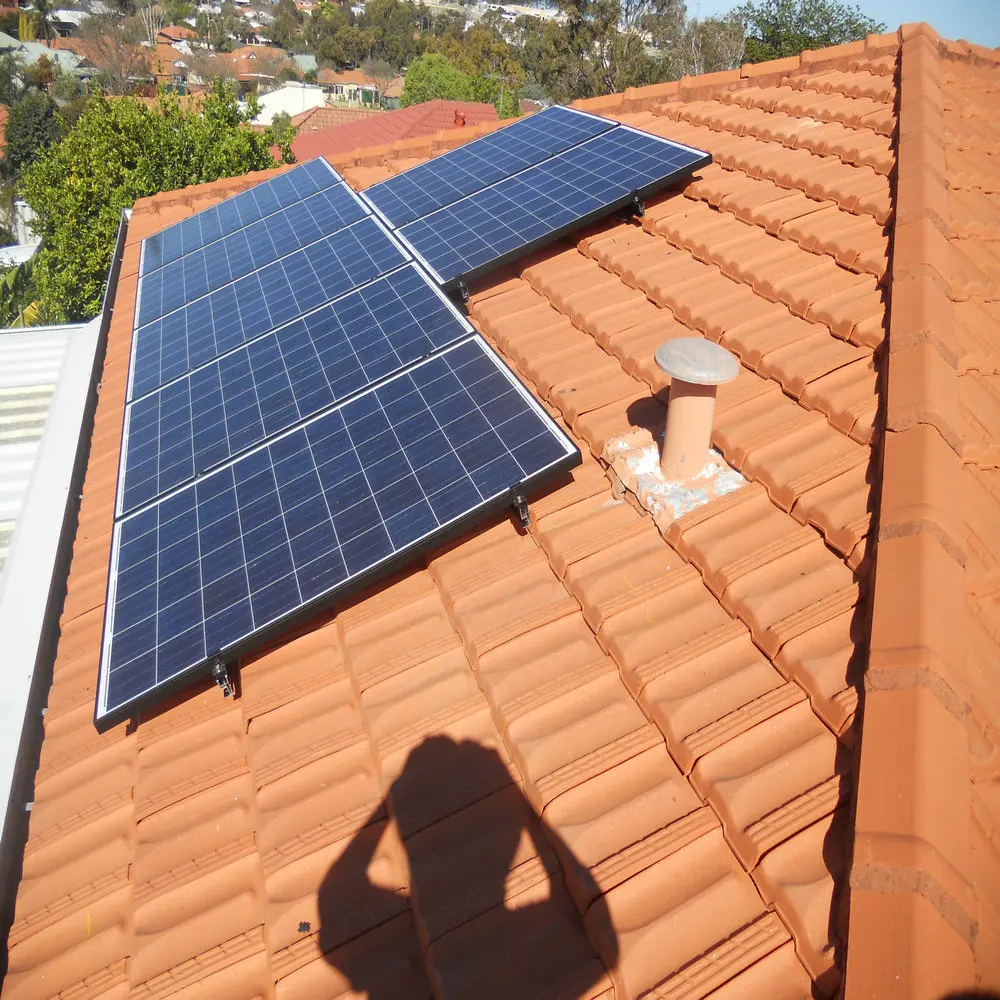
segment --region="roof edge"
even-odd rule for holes
[[[927,23],[900,27],[899,124],[882,477],[869,664],[866,672],[851,891],[846,997],[937,996],[975,983],[973,948],[977,919],[968,824],[953,819],[971,814],[970,747],[971,712],[964,676],[963,615],[965,533],[954,509],[962,470],[957,361],[947,342],[953,328],[948,249],[949,218],[940,63],[947,46]]]

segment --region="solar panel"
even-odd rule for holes
[[[558,108],[533,116],[356,196],[324,160],[287,172],[143,242],[95,716],[101,729],[210,670],[226,688],[226,665],[279,630],[513,502],[526,518],[525,492],[581,460],[576,447],[443,294],[443,290],[652,191],[710,161],[709,155],[576,110]]]
[[[498,508],[543,478],[580,461],[574,446],[480,337],[474,334],[274,438],[115,524],[96,720],[102,728],[127,718],[144,699],[181,686],[219,656],[229,657],[348,589],[359,586]]]
[[[622,125],[616,127],[401,227],[397,234],[446,289],[471,278],[571,229],[582,226],[691,173],[712,160],[708,154]]]
[[[329,237],[263,267],[137,329],[134,339],[129,398],[135,399],[250,340],[408,261],[408,257],[375,218],[367,217]]]
[[[306,418],[468,334],[467,326],[414,264],[409,264],[251,341],[173,381],[127,406],[118,514],[127,513],[202,474],[262,440]]]
[[[294,168],[174,225],[147,239],[144,245],[139,274],[145,274],[299,201],[340,182],[340,177],[320,158]]]
[[[139,288],[139,324],[144,325],[167,313],[247,274],[338,231],[366,217],[366,211],[352,190],[341,182],[171,262],[163,267],[142,276]]]
[[[371,187],[364,192],[365,197],[390,225],[397,228],[595,136],[617,127],[615,122],[572,109],[556,106],[530,116]]]

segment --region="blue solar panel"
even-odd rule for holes
[[[444,287],[494,266],[550,238],[628,203],[634,192],[643,196],[711,161],[709,154],[620,125],[553,157],[402,227],[397,233],[421,261],[429,267]]]
[[[232,654],[251,638],[387,570],[420,548],[511,500],[513,493],[579,460],[576,449],[479,336],[474,335],[275,438],[116,524],[96,717],[102,727],[127,717],[144,698],[181,684],[218,654]]]
[[[146,240],[143,251],[140,273],[145,274],[280,210],[341,181],[339,176],[323,159],[316,159],[277,176],[168,228]]]
[[[368,217],[332,236],[293,253],[139,328],[135,334],[129,398],[135,399],[302,314],[407,262],[407,257],[376,220]]]
[[[139,285],[139,324],[144,325],[185,304],[289,254],[334,233],[366,217],[366,211],[351,189],[341,183],[294,204],[143,276]]]
[[[469,143],[367,189],[363,195],[382,215],[390,225],[397,228],[604,132],[617,127],[615,122],[558,105],[507,126],[501,130]]]
[[[127,406],[120,512],[126,513],[187,482],[254,445],[468,334],[471,329],[412,263],[255,339]]]

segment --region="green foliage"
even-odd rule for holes
[[[71,102],[82,94],[81,80],[72,73],[61,70],[57,65],[50,87],[51,94],[58,102],[65,103]]]
[[[886,26],[867,16],[856,6],[833,0],[758,0],[737,8],[735,12],[746,24],[746,59],[751,62],[759,62],[794,55],[806,49],[815,49],[863,38],[868,34],[884,31]]]
[[[428,53],[411,63],[405,76],[400,105],[404,107],[435,99],[442,99],[466,101],[472,100],[472,79],[459,69],[445,56],[439,53]]]
[[[17,64],[12,55],[6,54],[0,57],[0,103],[11,106],[18,100],[22,89]]]
[[[425,43],[418,30],[420,23],[420,12],[413,2],[403,3],[398,0],[367,0],[365,13],[362,20],[362,29],[367,31],[369,42],[369,50],[366,54],[367,58],[383,60],[396,69],[406,66],[413,57],[421,54]]]
[[[64,135],[65,125],[53,101],[45,93],[27,92],[11,107],[5,133],[5,153],[3,162],[4,170],[9,177],[16,178],[50,146]]]
[[[273,119],[271,125],[275,141],[280,144],[286,142],[290,145],[296,134],[297,130],[292,124],[292,120],[291,115],[286,112],[278,112]]]
[[[271,128],[256,132],[244,126],[260,112],[255,98],[251,97],[245,112],[238,109],[234,87],[218,81],[197,108],[184,110],[175,95],[161,92],[156,106],[151,108],[129,97],[109,102],[100,94],[90,99],[82,116],[61,142],[51,147],[23,176],[20,191],[37,215],[32,225],[44,241],[36,256],[35,277],[42,309],[58,321],[83,319],[97,313],[121,212],[141,197],[275,165],[269,148],[277,141]],[[292,160],[288,138],[278,143],[286,163]]]
[[[298,10],[292,0],[280,0],[271,27],[271,36],[276,45],[289,51],[295,51],[299,45],[299,39],[303,16]]]
[[[34,257],[19,265],[0,268],[0,327],[18,327],[30,325],[38,312],[38,304],[35,299],[35,288],[33,277]]]

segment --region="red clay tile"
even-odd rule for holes
[[[753,868],[762,855],[818,819],[831,813],[848,791],[843,774],[850,765],[838,759],[837,740],[814,715],[807,701],[802,701],[739,735],[700,759],[692,771],[692,783],[720,814],[729,841],[746,868]]]
[[[279,979],[274,987],[275,1000],[294,1000],[307,996],[316,1000],[338,1000],[351,994],[353,985],[363,986],[372,995],[398,996],[420,1000],[431,1000],[432,994],[427,978],[422,954],[410,914],[404,913],[365,933],[325,956],[319,956]]]
[[[561,861],[567,886],[581,912],[585,912],[599,892],[605,893],[718,825],[718,820],[704,808],[661,744],[621,762],[561,794],[546,806],[544,818],[557,835],[554,844]]]
[[[769,656],[775,655],[784,642],[854,606],[858,600],[858,588],[849,569],[831,553],[818,536],[813,542],[777,558],[773,562],[752,571],[730,583],[722,599],[722,603],[749,626],[756,642]]]
[[[864,641],[868,624],[868,608],[860,605],[795,637],[785,644],[774,660],[774,665],[787,677],[797,682],[808,694],[814,710],[835,734],[842,734],[852,718],[857,707],[864,666]]]
[[[507,725],[505,736],[525,781],[525,791],[530,801],[539,811],[558,794],[662,741],[614,674],[605,674],[514,720]]]
[[[762,860],[752,876],[765,899],[772,904],[792,932],[798,953],[821,995],[833,996],[841,982],[841,972],[836,966],[836,951],[845,944],[840,929],[832,919],[836,885],[846,868],[846,830],[848,818],[845,811],[839,809],[772,850]]]
[[[618,996],[634,998],[677,975],[684,980],[714,985],[726,981],[784,943],[789,937],[775,916],[767,914],[748,876],[741,869],[718,831],[707,833],[612,890],[605,896],[611,925],[603,934],[589,913],[586,921],[607,963],[617,951],[618,959],[610,973]]]

